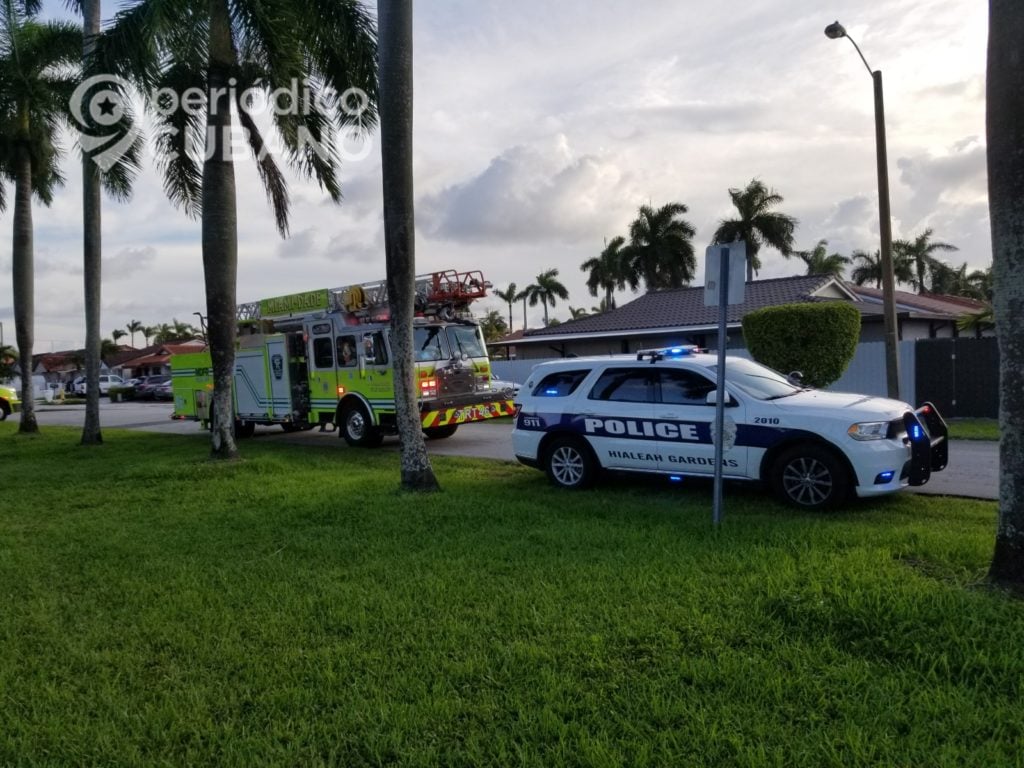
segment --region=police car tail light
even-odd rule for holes
[[[437,378],[428,378],[420,381],[420,395],[424,397],[436,397],[438,389],[437,384]]]
[[[849,436],[856,440],[862,441],[886,439],[889,428],[889,421],[879,421],[877,422],[864,422],[852,424],[848,429]]]

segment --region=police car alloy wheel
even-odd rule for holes
[[[558,438],[553,441],[547,450],[545,466],[548,476],[555,485],[566,488],[585,488],[593,483],[596,472],[594,461],[589,450],[581,441],[570,438]]]
[[[846,500],[850,488],[847,472],[840,461],[827,449],[812,445],[798,445],[782,454],[774,465],[772,481],[775,492],[787,503],[804,508],[822,508],[834,506]]]

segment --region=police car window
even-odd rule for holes
[[[653,402],[653,381],[649,367],[642,369],[609,369],[597,381],[590,393],[589,399],[618,402],[638,402],[642,403]]]
[[[738,387],[748,394],[760,400],[770,400],[788,396],[798,392],[802,389],[792,384],[783,376],[777,372],[753,361],[740,358],[729,358],[726,365],[726,378],[728,383]],[[717,365],[708,368],[717,374]]]
[[[660,392],[659,403],[671,404],[705,405],[708,393],[716,389],[716,383],[695,372],[683,370],[661,369],[659,373],[660,385]]]
[[[572,394],[589,372],[588,370],[575,370],[573,371],[561,371],[549,374],[543,378],[533,391],[533,396],[564,397]]]
[[[314,366],[317,368],[334,368],[333,341],[330,337],[318,337],[313,339],[313,348]]]

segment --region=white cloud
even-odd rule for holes
[[[546,268],[557,267],[575,306],[592,306],[579,264],[602,249],[604,238],[624,233],[639,204],[687,203],[700,254],[719,220],[733,214],[726,190],[758,177],[785,196],[784,211],[798,217],[797,245],[810,248],[820,237],[842,252],[878,248],[872,82],[848,40],[827,40],[821,30],[838,15],[873,67],[883,69],[894,235],[911,237],[928,225],[975,267],[990,262],[983,146],[964,139],[984,135],[985,4],[972,0],[844,0],[829,10],[797,0],[593,2],[435,0],[415,7],[415,154],[418,270],[480,268],[496,285],[527,284]],[[384,277],[379,145],[367,159],[342,166],[343,204],[328,203],[316,184],[292,178],[291,240],[282,242],[250,159],[237,163],[240,300]],[[133,318],[149,324],[190,317],[204,306],[199,224],[167,204],[156,169],[142,172],[130,205],[104,204],[104,328],[122,327]],[[36,208],[36,334],[40,350],[83,338],[79,171],[68,163],[68,184],[48,211]],[[0,321],[13,338],[10,304],[10,235],[0,235]],[[763,276],[796,273],[801,266],[767,251]],[[56,0],[46,0],[49,13],[67,14]],[[568,315],[561,303],[554,316]]]

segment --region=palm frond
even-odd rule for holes
[[[286,180],[274,160],[272,153],[266,145],[259,129],[249,112],[239,106],[238,113],[245,135],[257,164],[258,172],[269,202],[274,211],[276,227],[282,236],[287,236],[289,228],[288,221],[290,199]]]

